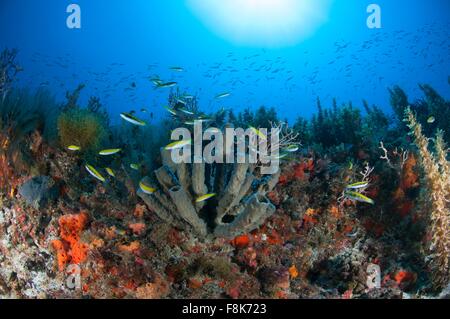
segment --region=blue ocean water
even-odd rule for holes
[[[450,22],[450,2],[446,0],[371,0],[331,0],[329,10],[323,10],[324,21],[307,36],[287,44],[271,45],[249,41],[236,42],[216,30],[192,10],[192,1],[172,0],[69,0],[0,0],[0,48],[16,48],[20,50],[18,60],[24,69],[19,78],[21,85],[32,88],[46,87],[62,101],[66,91],[75,89],[79,83],[87,84],[81,98],[86,100],[92,95],[97,95],[112,114],[147,107],[158,118],[167,115],[163,107],[167,102],[168,90],[155,89],[149,79],[157,75],[166,81],[176,81],[180,90],[199,97],[200,107],[207,111],[217,110],[223,107],[238,111],[247,107],[254,108],[261,106],[275,107],[281,116],[291,120],[300,115],[309,118],[316,110],[316,100],[319,96],[324,106],[330,105],[333,97],[340,103],[351,101],[359,107],[363,98],[385,110],[390,110],[388,88],[399,84],[412,99],[421,97],[418,83],[429,83],[444,97],[449,98],[450,52],[449,32]],[[366,22],[369,15],[365,9],[375,1],[381,7],[382,29],[368,29]],[[81,29],[68,29],[66,7],[73,2],[81,7]],[[213,98],[221,92],[230,92],[231,96],[221,101]],[[169,69],[175,66],[184,68],[182,73]],[[238,20],[240,8],[236,5],[235,13]],[[113,120],[120,120],[117,115]]]

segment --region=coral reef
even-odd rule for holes
[[[24,209],[19,206],[15,206],[8,208],[4,206],[0,211],[0,261],[1,265],[0,270],[0,295],[5,298],[46,298],[51,294],[60,291],[63,284],[64,277],[57,277],[53,267],[54,260],[50,245],[51,238],[56,234],[56,229],[53,228],[48,216],[45,212]]]
[[[84,85],[66,94],[67,102],[58,106],[47,92],[40,91],[34,94],[11,87],[15,62],[9,59],[7,79],[0,107],[0,298],[269,298],[286,299],[309,298],[449,298],[449,234],[448,230],[449,192],[448,134],[436,129],[446,127],[447,115],[437,118],[449,104],[428,86],[421,85],[426,98],[410,104],[404,91],[396,87],[391,90],[391,102],[398,119],[393,121],[378,107],[364,102],[360,109],[349,103],[339,106],[336,101],[329,110],[318,103],[318,111],[311,121],[299,118],[292,130],[280,120],[275,108],[246,109],[239,113],[223,109],[211,114],[202,113],[198,99],[178,90],[169,93],[169,114],[161,123],[154,123],[150,111],[140,114],[147,125],[141,128],[124,122],[115,126],[98,97],[91,97],[85,108],[77,104]],[[264,176],[259,169],[262,164],[175,164],[163,146],[167,144],[171,130],[192,120],[193,115],[205,121],[205,126],[223,129],[231,126],[278,127],[282,132],[280,148],[294,144],[294,151],[283,159],[277,174]],[[373,205],[343,196],[351,184],[373,201]],[[123,150],[113,156],[97,157],[102,141]],[[370,287],[368,281],[369,269],[377,269],[380,280],[378,287]],[[103,175],[105,183],[95,179],[85,168],[87,160]],[[69,145],[79,145],[83,152],[73,153],[65,148]],[[426,136],[436,133],[433,153]],[[410,135],[401,123],[405,109]],[[424,124],[430,115],[436,116],[436,122]],[[204,201],[197,200],[207,194],[216,195]],[[303,146],[295,141],[300,137]]]

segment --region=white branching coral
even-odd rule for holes
[[[380,159],[385,160],[389,167],[398,171],[402,170],[409,157],[409,153],[407,150],[395,148],[391,153],[391,158],[388,151],[384,145],[384,144],[381,140],[380,144],[380,148],[383,152],[384,153],[380,158]]]
[[[282,150],[289,147],[293,145],[299,145],[300,143],[298,139],[299,137],[299,133],[295,132],[295,130],[289,127],[288,123],[284,122],[277,122],[279,123],[270,122],[272,129],[276,129],[279,133],[279,140],[278,147],[272,147],[274,148],[269,151]]]
[[[284,122],[270,122],[271,129],[267,131],[267,135],[266,138],[260,138],[257,133],[250,136],[250,145],[257,145],[256,153],[271,155],[268,157],[263,157],[263,161],[260,155],[259,161],[256,167],[263,167],[267,165],[267,161],[279,161],[287,156],[291,153],[295,153],[300,148],[301,144],[299,140],[299,133],[295,132],[295,130],[289,127],[288,123]],[[274,138],[273,138],[274,134],[278,135]]]
[[[367,163],[363,171],[360,172],[360,174],[362,177],[362,181],[367,182],[367,183],[370,182],[370,176],[374,170],[374,167],[372,167]]]
[[[430,231],[432,238],[429,246],[430,254],[427,259],[429,260],[432,273],[432,277],[433,287],[437,290],[442,289],[447,286],[450,276],[449,260],[450,256],[449,207],[450,192],[449,173],[449,164],[447,160],[448,151],[444,143],[442,130],[438,132],[434,143],[436,154],[429,151],[429,139],[422,132],[422,126],[417,121],[411,109],[407,108],[405,112],[405,122],[407,122],[419,152],[421,164],[423,171],[423,179],[425,187],[422,194],[422,200],[425,208],[429,210],[430,224]]]

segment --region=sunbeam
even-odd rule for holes
[[[230,0],[222,1],[200,0],[187,0],[193,11],[208,27],[221,36],[237,44],[268,47],[278,47],[295,44],[312,35],[317,28],[327,20],[332,0]]]

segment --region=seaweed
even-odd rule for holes
[[[414,137],[414,141],[418,149],[419,158],[423,169],[423,175],[424,187],[422,189],[422,208],[429,212],[429,231],[431,238],[428,249],[429,253],[428,258],[432,274],[432,280],[433,288],[438,291],[444,289],[448,284],[450,280],[450,226],[449,213],[450,207],[449,203],[450,193],[450,166],[447,159],[448,151],[443,138],[444,134],[443,131],[438,131],[434,141],[435,155],[429,149],[429,145],[428,138],[423,134],[422,127],[418,122],[411,108],[405,109],[405,119]]]
[[[66,92],[66,103],[60,108],[61,112],[57,119],[57,127],[60,146],[66,148],[71,145],[75,145],[81,148],[83,152],[91,153],[97,150],[98,151],[109,134],[108,126],[109,122],[109,117],[107,112],[101,103],[99,98],[95,97],[90,97],[87,107],[83,108],[78,105],[78,100],[82,90],[86,87],[81,83],[73,92]]]
[[[58,132],[60,144],[64,149],[71,145],[75,145],[81,147],[82,151],[91,152],[99,150],[107,134],[107,128],[102,118],[98,115],[87,109],[81,109],[77,108],[62,112],[58,118]]]

